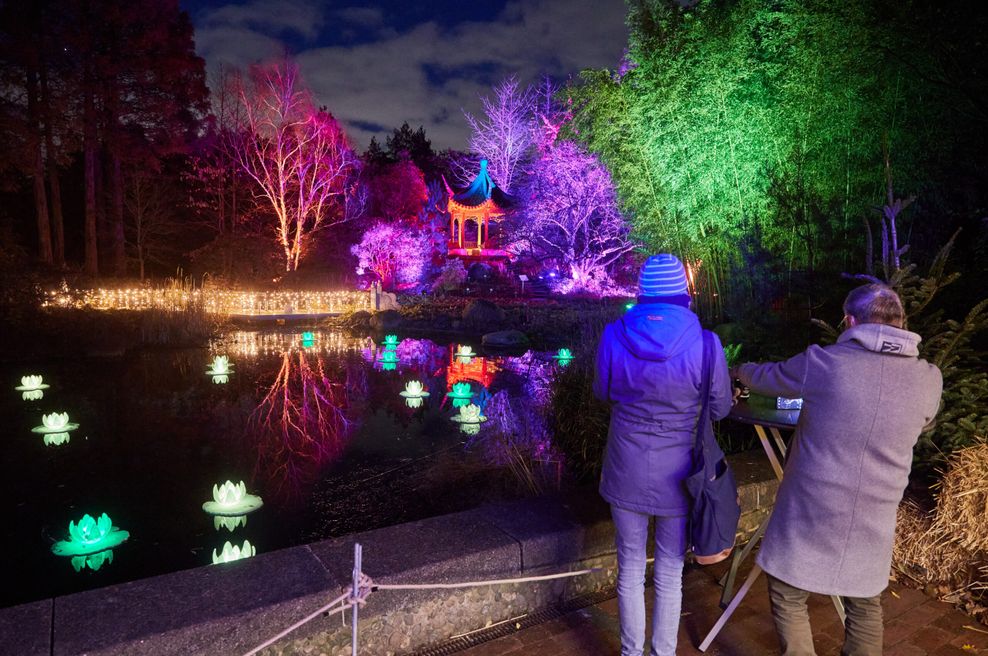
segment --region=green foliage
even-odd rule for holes
[[[742,344],[738,343],[739,344],[727,344],[723,346],[723,349],[728,366],[733,367],[739,360],[740,352],[742,348]]]
[[[875,0],[781,0],[777,2],[700,0],[687,8],[667,0],[631,1],[629,58],[620,76],[606,71],[585,71],[582,84],[568,90],[576,108],[571,133],[600,155],[611,170],[626,213],[633,217],[636,237],[653,249],[667,249],[723,265],[737,257],[736,245],[746,233],[757,229],[766,248],[789,259],[791,267],[809,268],[832,234],[842,233],[868,209],[864,199],[874,198],[881,188],[882,141],[886,134],[896,158],[894,165],[898,180],[912,189],[927,178],[936,155],[948,141],[951,111],[943,94],[932,93],[932,85],[910,69],[928,63],[933,56],[921,49],[909,49],[911,34],[888,24],[887,8]],[[816,198],[816,208],[779,208],[778,198]],[[907,12],[898,12],[894,19],[907,22]],[[773,179],[783,188],[772,192]]]
[[[942,405],[933,430],[921,436],[915,455],[915,464],[921,468],[941,464],[947,455],[976,441],[979,436],[988,435],[988,365],[985,352],[976,348],[974,339],[988,329],[988,299],[982,300],[969,310],[962,320],[949,319],[935,301],[942,290],[960,279],[960,273],[947,271],[946,265],[957,237],[957,232],[938,252],[925,276],[918,274],[915,263],[892,269],[887,284],[899,294],[906,311],[908,329],[921,335],[920,356],[938,367],[943,375]],[[813,320],[823,330],[827,341],[834,341],[839,333],[837,329],[823,321]]]

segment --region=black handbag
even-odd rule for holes
[[[715,441],[709,416],[709,398],[715,346],[711,335],[705,329],[702,333],[703,339],[701,405],[693,453],[693,470],[685,480],[685,485],[691,500],[689,519],[689,542],[696,560],[701,565],[717,563],[727,558],[734,547],[739,519],[741,513],[735,479],[722,451]]]

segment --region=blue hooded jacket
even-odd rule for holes
[[[599,492],[608,502],[621,508],[656,516],[678,516],[688,513],[689,503],[683,482],[690,472],[699,406],[702,369],[702,330],[697,316],[687,308],[666,303],[648,303],[635,306],[621,319],[605,327],[597,352],[594,392],[598,398],[611,403],[612,412]],[[732,398],[729,374],[719,339],[714,335],[717,356],[711,364],[709,411],[712,419],[721,419],[729,413]]]

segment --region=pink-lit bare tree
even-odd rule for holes
[[[494,182],[506,191],[512,191],[526,161],[532,156],[538,133],[534,112],[536,95],[531,88],[522,88],[513,75],[495,87],[493,96],[481,98],[483,106],[483,116],[479,118],[465,112],[466,119],[471,128],[470,150],[488,161],[488,170]]]
[[[276,237],[284,252],[286,271],[295,270],[315,231],[351,219],[354,209],[350,199],[356,182],[359,160],[348,144],[339,123],[329,114],[317,109],[294,64],[286,61],[275,65],[259,66],[252,69],[249,81],[242,86],[239,95],[244,117],[238,131],[240,136],[236,150],[238,163],[256,184],[255,192],[274,213]]]
[[[409,225],[400,222],[390,223],[379,222],[370,227],[363,235],[360,242],[351,247],[351,251],[358,259],[358,267],[375,273],[381,281],[383,289],[388,290],[420,282],[428,264],[431,253],[432,245],[428,237]]]
[[[609,172],[599,160],[572,142],[563,141],[544,147],[539,159],[534,162],[521,193],[524,204],[522,227],[523,236],[540,255],[555,259],[570,271],[569,291],[605,292],[612,285],[608,269],[636,245],[629,236],[630,226],[618,209],[614,186]]]

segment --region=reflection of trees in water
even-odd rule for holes
[[[281,355],[281,366],[273,382],[249,419],[251,431],[258,439],[256,472],[269,481],[269,489],[276,494],[292,496],[301,492],[303,487],[314,480],[324,466],[340,456],[354,425],[357,414],[353,401],[366,398],[366,373],[358,366],[348,366],[343,362],[327,364],[322,355],[292,348]]]

